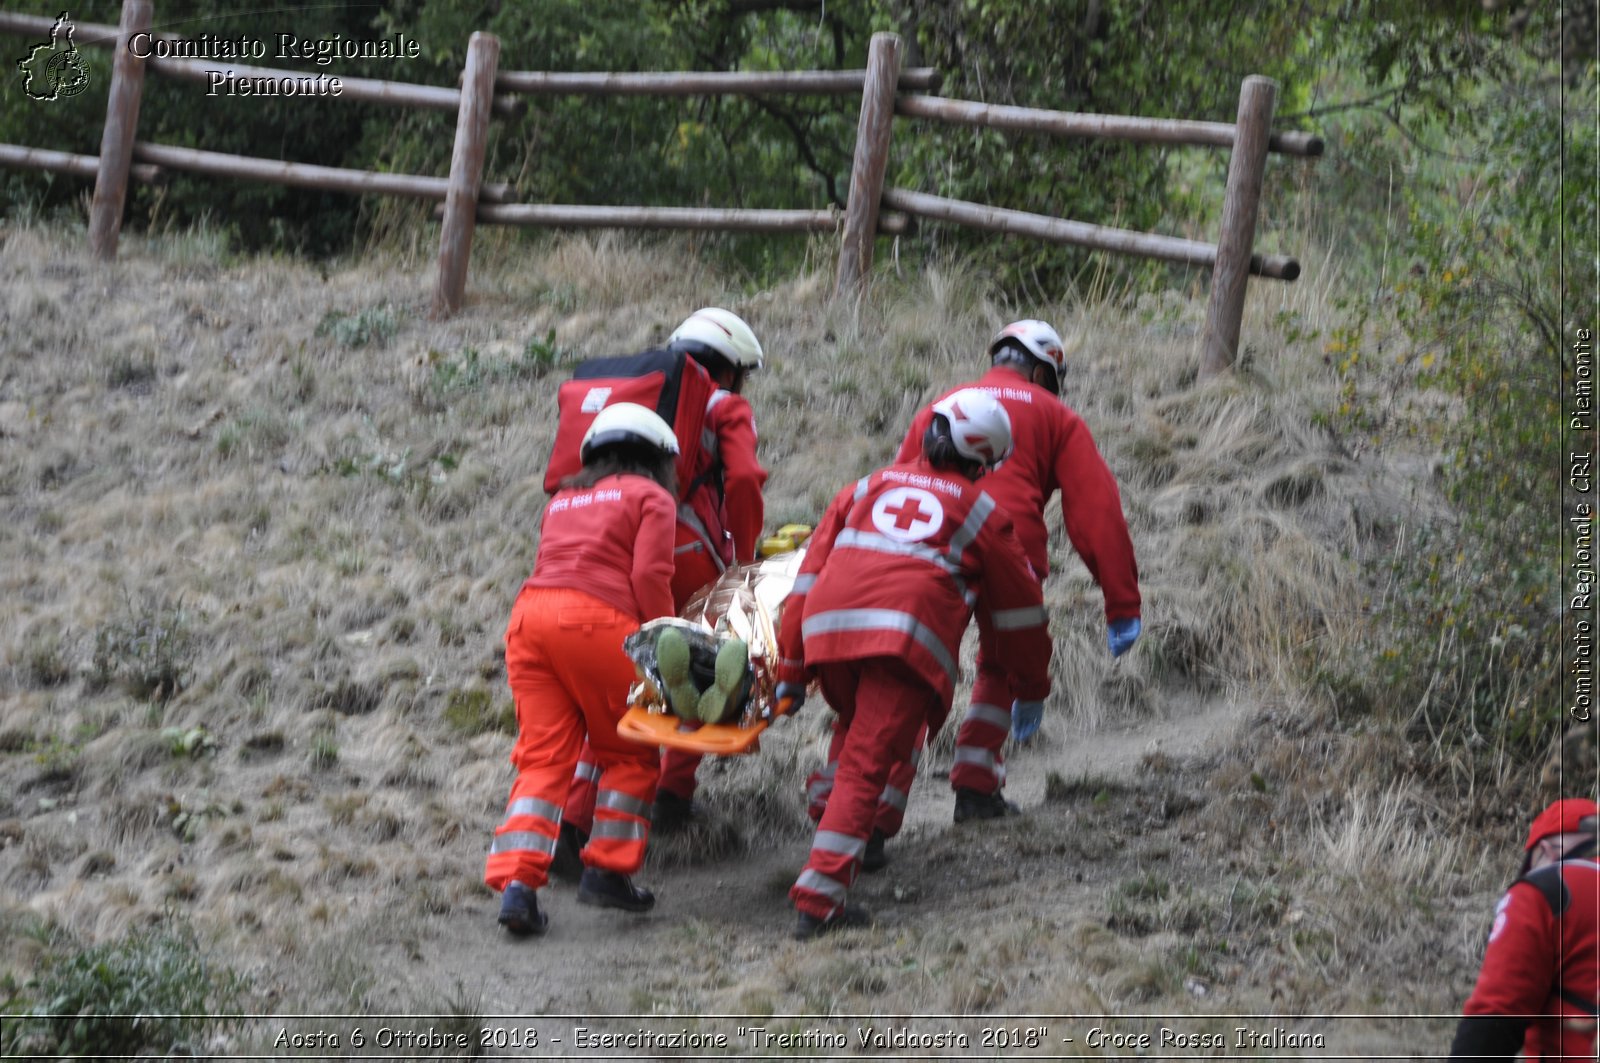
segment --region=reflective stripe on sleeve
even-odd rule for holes
[[[796,577],[791,587],[790,594],[807,594],[815,584],[818,574],[812,573],[801,575]]]
[[[596,781],[600,778],[602,770],[597,763],[580,761],[575,768],[574,777],[592,782]]]

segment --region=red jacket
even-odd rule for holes
[[[719,388],[708,403],[702,439],[703,458],[694,473],[697,479],[721,461],[721,476],[712,476],[691,491],[684,505],[688,508],[685,520],[698,520],[724,563],[754,561],[764,520],[763,487],[768,475],[755,456],[757,441],[751,406],[743,396]]]
[[[1466,1017],[1549,1016],[1528,1021],[1520,1047],[1531,1060],[1594,1059],[1594,1014],[1600,995],[1600,863],[1593,856],[1566,860],[1539,868],[1513,884],[1499,903],[1477,983],[1463,1010]],[[1458,1032],[1457,1049],[1466,1047]]]
[[[552,497],[543,514],[541,536],[534,570],[523,586],[572,588],[589,593],[641,621],[674,614],[671,588],[676,503],[670,493],[654,481],[640,475],[622,474],[606,477],[590,488],[560,490]]]
[[[1048,573],[1047,532],[1044,517],[1049,498],[1059,489],[1065,530],[1072,545],[1103,593],[1107,621],[1139,617],[1141,605],[1137,566],[1117,484],[1081,417],[1054,395],[1010,367],[997,366],[977,381],[960,386],[980,388],[995,395],[1010,415],[1015,453],[981,482],[983,487],[1010,515],[1029,561],[1042,576]],[[910,461],[921,454],[923,435],[933,416],[931,404],[916,415],[895,461]]]
[[[1023,555],[1006,514],[984,490],[956,473],[938,470],[921,459],[879,471],[842,490],[831,503],[812,538],[781,619],[779,679],[804,681],[809,665],[882,656],[904,659],[940,693],[947,711],[959,676],[958,657],[961,638],[976,609],[985,654],[1015,679],[1019,698],[1038,699],[1048,694],[1051,647],[1039,581]]]

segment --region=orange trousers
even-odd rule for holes
[[[514,880],[536,889],[545,885],[555,851],[563,808],[581,748],[587,738],[603,775],[594,813],[594,829],[581,857],[586,865],[629,874],[636,872],[644,861],[659,764],[657,750],[618,737],[616,726],[626,709],[626,694],[635,677],[635,667],[621,649],[622,640],[639,627],[637,620],[590,595],[574,589],[524,588],[516,601],[506,633],[506,668],[515,704],[519,733],[510,758],[518,773],[486,863],[485,882],[498,891]]]
[[[694,594],[717,580],[722,570],[711,556],[702,539],[688,526],[680,522],[677,527],[673,580],[671,584],[675,610],[680,612]],[[585,832],[591,831],[601,771],[598,759],[586,745],[581,751],[566,802],[564,816],[566,822]],[[661,751],[658,789],[686,801],[691,800],[697,790],[697,772],[703,756],[698,753],[670,748]]]

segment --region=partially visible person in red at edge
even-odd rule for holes
[[[653,907],[654,895],[630,881],[644,861],[659,767],[658,750],[623,739],[616,732],[636,670],[621,645],[644,621],[672,614],[673,532],[676,519],[674,459],[679,447],[671,428],[655,412],[628,402],[602,409],[582,439],[582,472],[568,478],[546,506],[535,567],[516,599],[506,634],[506,665],[519,732],[511,756],[518,774],[487,860],[485,882],[503,895],[498,921],[513,935],[544,933],[549,917],[539,909],[536,891],[546,884],[574,766],[586,737],[604,772],[591,834],[579,857],[584,865],[577,896],[581,903],[642,913]]]
[[[1042,320],[1021,320],[1001,328],[987,349],[993,367],[983,376],[956,389],[977,388],[995,397],[1009,414],[1017,453],[984,481],[983,488],[1009,514],[1028,559],[1042,582],[1049,572],[1045,512],[1052,497],[1059,490],[1065,531],[1072,545],[1103,593],[1109,653],[1115,658],[1130,649],[1141,632],[1141,602],[1136,561],[1116,481],[1082,418],[1058,398],[1067,355],[1057,332]],[[959,729],[949,782],[956,794],[954,821],[997,818],[1019,811],[1003,797],[1004,767],[1001,749],[1010,732],[1022,743],[1030,739],[1042,723],[1044,696],[1030,697],[1010,688],[1002,672],[980,648],[969,707]],[[937,403],[922,410],[913,420],[895,460],[911,461],[919,452]],[[901,799],[915,773],[914,764],[897,771],[898,787],[885,800]]]
[[[1527,1060],[1595,1060],[1596,1015],[1600,1007],[1600,864],[1596,855],[1600,808],[1590,799],[1570,798],[1554,802],[1533,821],[1526,843],[1522,873],[1499,901],[1476,985],[1463,1010],[1451,1048],[1450,1059],[1514,1060],[1520,1051]]]
[[[799,915],[794,936],[806,939],[840,926],[863,925],[871,917],[845,902],[870,844],[889,810],[879,801],[893,766],[909,761],[919,734],[940,727],[950,708],[958,676],[959,644],[975,611],[987,658],[1025,697],[1042,698],[1049,685],[1050,644],[1039,582],[1025,559],[1005,511],[975,482],[1011,452],[1011,428],[1004,408],[986,393],[969,389],[938,402],[917,458],[871,474],[837,494],[812,537],[780,622],[777,698],[798,706],[812,676],[837,716],[828,758],[834,777],[806,865],[789,894]]]
[[[716,580],[729,564],[754,561],[764,520],[763,487],[768,475],[757,459],[757,438],[752,408],[742,392],[749,374],[763,367],[764,352],[755,334],[741,317],[721,308],[702,308],[683,321],[667,340],[669,349],[684,351],[704,368],[717,386],[707,405],[701,443],[702,465],[695,472],[687,500],[678,507],[672,587],[675,615],[695,593]],[[664,752],[652,816],[653,829],[662,834],[686,828],[700,813],[694,797],[702,754],[670,748]],[[575,857],[590,829],[601,768],[586,747],[575,768],[556,863],[556,875],[570,877],[579,871]]]

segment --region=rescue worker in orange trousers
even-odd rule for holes
[[[919,732],[940,727],[949,710],[958,677],[958,651],[963,633],[975,612],[986,657],[1024,697],[1042,698],[1048,688],[1051,647],[1039,584],[1004,512],[976,481],[1011,453],[1012,430],[1004,407],[982,390],[959,391],[937,404],[917,459],[875,472],[839,493],[822,518],[783,610],[779,640],[778,699],[803,702],[807,681],[814,676],[837,717],[828,759],[837,767],[806,865],[789,894],[799,914],[794,936],[807,938],[839,926],[860,925],[870,917],[845,901],[884,809],[880,799],[893,766],[909,761]]]
[[[1497,907],[1476,986],[1466,1002],[1451,1048],[1451,1059],[1512,1060],[1519,1053],[1534,1061],[1595,1060],[1596,1011],[1600,1004],[1600,863],[1596,854],[1600,806],[1586,798],[1568,798],[1553,803],[1536,817],[1527,836],[1522,874],[1504,894]]]
[[[642,913],[653,907],[654,895],[630,881],[644,861],[659,767],[657,750],[621,739],[616,729],[636,673],[621,644],[644,621],[670,614],[677,441],[669,426],[655,412],[627,402],[602,409],[581,442],[582,471],[568,479],[546,505],[535,568],[518,595],[506,633],[506,667],[517,714],[518,736],[510,757],[518,773],[486,863],[485,883],[503,893],[499,922],[515,935],[543,933],[548,921],[535,892],[545,884],[557,846],[559,826],[574,767],[586,736],[604,775],[594,814],[594,829],[580,855],[584,866],[577,895],[581,903]]]
[[[1115,479],[1082,418],[1058,398],[1067,355],[1056,329],[1040,320],[1020,320],[998,331],[987,349],[993,367],[984,375],[960,388],[978,388],[993,396],[1008,411],[1017,453],[984,480],[983,489],[1010,515],[1029,561],[1042,581],[1049,572],[1045,515],[1050,499],[1059,491],[1066,535],[1103,593],[1109,651],[1115,658],[1130,649],[1141,632],[1141,601],[1136,560]],[[986,651],[980,649],[969,707],[958,731],[950,783],[955,792],[954,821],[995,818],[1019,811],[1002,795],[1005,773],[1001,749],[1010,732],[1022,743],[1031,738],[1042,722],[1043,696],[1029,697],[1011,688]],[[897,462],[916,457],[936,404],[916,415],[898,453]],[[898,769],[899,795],[909,790],[914,764]]]
[[[680,504],[674,551],[673,600],[676,614],[698,590],[715,581],[729,564],[754,561],[764,521],[763,487],[768,475],[756,457],[757,439],[752,408],[742,393],[748,374],[762,367],[765,352],[748,324],[735,314],[719,308],[703,308],[686,319],[669,337],[669,348],[683,350],[706,370],[718,386],[708,403],[700,450],[702,455],[686,502]],[[701,754],[669,748],[663,752],[652,825],[659,831],[668,832],[687,826],[697,809],[693,802]],[[556,873],[572,875],[579,871],[575,857],[589,831],[601,767],[586,747],[580,755],[568,800]]]

